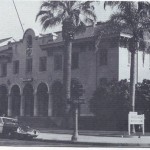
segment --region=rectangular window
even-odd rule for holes
[[[77,52],[73,52],[72,55],[72,69],[76,69],[79,68],[79,53]]]
[[[44,57],[40,57],[39,60],[39,71],[46,71],[47,69],[47,59],[44,55]]]
[[[19,60],[17,60],[13,62],[13,72],[14,74],[18,74],[19,72]]]
[[[100,65],[102,66],[103,65],[107,65],[107,49],[101,49],[100,52],[100,58],[99,56],[100,60]]]
[[[1,66],[1,76],[3,77],[7,76],[7,63],[2,63]]]
[[[32,58],[28,58],[27,60],[26,58],[26,73],[28,73],[32,72]]]
[[[58,54],[59,55],[55,55],[54,58],[54,70],[62,70],[62,55]]]

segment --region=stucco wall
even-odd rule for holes
[[[128,63],[128,52],[127,48],[119,47],[119,69],[118,67],[119,73],[119,80],[126,79],[129,81],[130,77],[130,63]]]
[[[141,51],[139,51],[137,56],[136,57],[136,81],[138,82],[142,82],[144,78],[145,79],[150,79],[150,58],[149,54],[145,54],[144,64],[143,61],[143,52]],[[125,48],[119,47],[119,80],[126,79],[129,81],[130,81],[130,68],[131,64],[129,63],[128,62],[128,56],[129,58],[128,53],[129,53],[127,49],[128,48]]]

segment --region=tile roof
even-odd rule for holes
[[[97,26],[87,26],[86,31],[82,33],[75,35],[75,40],[76,40],[87,38],[94,37],[95,33],[96,35],[97,29],[100,30],[106,30],[105,28],[105,24],[103,23],[99,24],[95,25]],[[57,38],[54,40],[52,40],[47,43],[44,43],[40,45],[50,44],[54,44],[59,43],[63,41],[62,36],[62,32],[60,31],[58,32],[54,32],[57,34]],[[115,33],[119,34],[119,31],[115,30],[117,31],[114,31],[108,28],[107,30],[110,36],[111,35]],[[128,29],[124,29],[122,32],[124,33],[131,34],[131,33]]]

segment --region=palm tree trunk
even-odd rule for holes
[[[135,91],[136,77],[136,51],[132,51],[131,54],[131,61],[130,76],[130,99],[132,103],[132,110],[134,113],[135,109]],[[132,125],[132,132],[135,133],[135,125]]]
[[[130,99],[132,103],[132,110],[134,113],[135,109],[135,91],[136,77],[136,51],[132,51],[131,54],[131,61],[130,76]]]
[[[64,110],[68,112],[70,107],[69,106],[68,104],[67,104],[70,99],[71,92],[69,91],[71,91],[70,86],[71,88],[71,66],[72,56],[71,58],[72,54],[72,42],[67,40],[68,41],[65,41],[64,57],[63,72],[63,77],[64,93],[64,99],[66,107],[65,109],[67,110]]]

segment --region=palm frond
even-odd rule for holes
[[[40,10],[36,16],[35,22],[36,20],[37,22],[38,17],[40,17],[44,15],[47,15],[51,18],[54,16],[52,12],[49,10]]]
[[[94,12],[94,6],[92,5],[93,1],[87,1],[83,2],[79,1],[55,1],[47,0],[43,2],[40,8],[40,10],[36,16],[36,21],[39,17],[40,22],[43,27],[44,31],[45,30],[49,27],[53,27],[61,23],[63,24],[63,26],[62,30],[66,30],[62,32],[66,35],[68,36],[71,32],[73,35],[76,31],[77,33],[80,31],[85,31],[85,23],[89,25],[89,24],[93,24],[96,20],[96,16]],[[67,24],[64,23],[67,21]],[[68,33],[64,33],[65,32],[69,32]],[[83,21],[84,19],[84,23]],[[67,36],[63,36],[65,37]],[[65,26],[67,27],[64,27]]]
[[[80,5],[80,9],[85,10],[91,8],[92,8],[93,10],[93,5],[90,5],[94,2],[92,1],[84,1],[86,2],[81,2]],[[91,6],[92,6],[92,7],[91,7]]]
[[[63,14],[60,14],[56,17],[51,17],[51,18],[47,15],[41,17],[40,20],[41,23],[43,27],[43,30],[45,30],[49,27],[53,27],[61,23],[62,22]]]
[[[97,18],[96,14],[92,11],[88,9],[86,10],[82,10],[82,13],[85,18],[91,18],[93,21],[94,23],[97,19]]]
[[[65,3],[62,1],[52,1],[48,0],[50,1],[43,1],[42,5],[41,5],[40,9],[45,9],[58,10],[58,8],[61,9],[59,8],[66,9]]]
[[[126,27],[129,26],[130,28],[130,22],[129,18],[125,15],[121,13],[115,13],[110,16],[110,20],[108,21],[108,25],[109,24],[115,29],[119,31],[122,31],[120,30],[124,29],[125,25]]]
[[[79,25],[76,27],[75,32],[77,34],[82,33],[86,31],[86,25],[81,21]]]
[[[105,10],[107,6],[109,6],[113,8],[119,4],[121,2],[117,1],[105,1],[104,4],[104,8]]]
[[[77,1],[70,1],[70,7],[73,7],[76,2]]]

